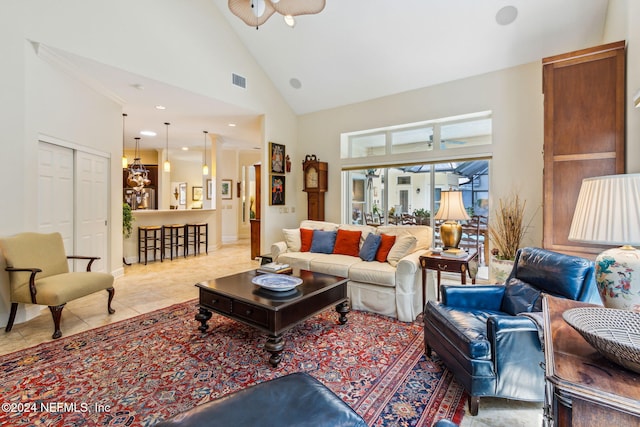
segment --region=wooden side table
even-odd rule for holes
[[[543,426],[559,427],[626,426],[640,426],[640,375],[624,368],[606,359],[562,318],[562,313],[570,308],[592,306],[589,304],[546,295],[543,301],[546,390]]]
[[[425,255],[418,257],[422,271],[423,304],[423,308],[426,303],[426,269],[437,270],[437,300],[440,301],[440,294],[441,272],[461,273],[461,283],[466,285],[466,277],[467,271],[472,281],[472,284],[475,284],[477,270],[473,272],[469,268],[469,263],[474,260],[477,262],[478,253],[476,249],[470,249],[466,257],[456,258],[445,256],[431,252]]]

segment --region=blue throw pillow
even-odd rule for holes
[[[310,252],[315,253],[325,253],[329,254],[333,253],[337,232],[335,231],[328,231],[314,230],[313,233],[312,246],[311,244]]]
[[[381,242],[381,235],[369,233],[364,242],[360,250],[359,255],[362,260],[367,261],[374,261],[376,254]]]

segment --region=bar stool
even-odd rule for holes
[[[161,226],[138,226],[138,250],[139,258],[138,262],[141,264],[142,254],[144,254],[144,263],[146,266],[148,259],[148,252],[152,250],[153,254],[154,260],[160,259],[162,263],[162,242],[163,230]],[[158,258],[157,252],[161,256]]]
[[[205,251],[208,255],[208,223],[205,222],[201,223],[190,223],[186,225],[187,235],[187,252],[192,245],[194,255],[200,254],[201,250],[201,245],[205,244]]]
[[[186,229],[185,224],[162,225],[162,231],[163,249],[164,247],[163,255],[166,259],[166,251],[169,250],[170,254],[170,259],[173,260],[174,256],[174,251],[177,258],[181,246],[183,249],[183,254],[186,258],[187,252],[185,241],[186,237]]]

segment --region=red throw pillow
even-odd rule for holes
[[[359,244],[362,232],[360,231],[354,231],[339,229],[337,233],[336,239],[333,251],[334,254],[341,254],[359,257]]]
[[[313,233],[313,229],[308,229],[300,228],[301,242],[301,247],[300,251],[303,252],[309,252],[312,244]]]
[[[382,262],[386,262],[388,255],[396,240],[396,236],[391,235],[381,234],[381,242],[375,257],[377,261]]]

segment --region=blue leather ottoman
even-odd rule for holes
[[[258,384],[236,392],[186,411],[156,425],[161,427],[178,426],[194,426],[204,427],[213,426],[256,427],[310,426],[317,427],[368,427],[363,419],[336,395],[316,379],[305,373],[301,372],[291,374]]]

